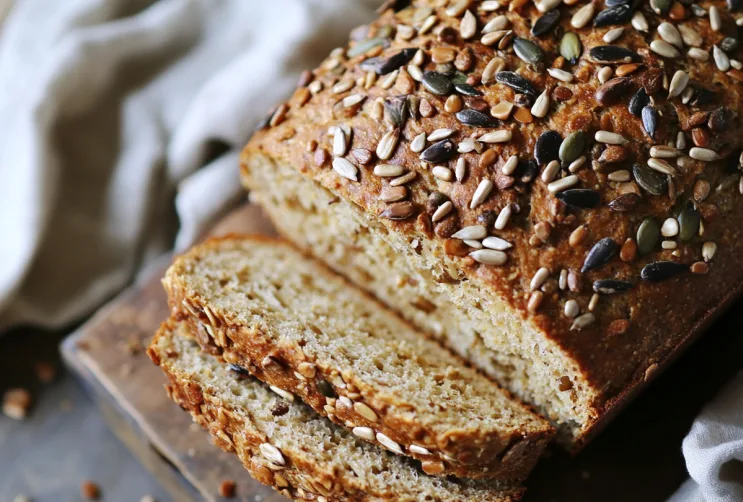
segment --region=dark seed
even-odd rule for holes
[[[463,124],[467,126],[489,128],[496,127],[500,124],[498,120],[480,111],[470,109],[466,109],[456,113],[456,118]]]
[[[606,237],[597,242],[591,249],[587,255],[581,270],[582,273],[601,267],[610,261],[619,251],[619,246],[615,241],[610,238]]]
[[[640,196],[637,194],[632,192],[628,192],[617,197],[611,201],[608,205],[612,211],[623,212],[631,210],[635,207],[640,200]]]
[[[454,89],[460,94],[468,96],[483,96],[483,93],[478,90],[473,86],[468,84],[460,84],[454,83]]]
[[[690,7],[693,14],[697,17],[703,17],[707,16],[707,11],[701,6],[696,4],[692,4]]]
[[[434,94],[444,96],[450,94],[453,86],[449,78],[441,73],[430,71],[426,71],[423,75],[423,83],[427,90]]]
[[[694,106],[700,107],[706,105],[714,103],[718,101],[718,96],[716,92],[706,88],[702,87],[698,87],[691,103]]]
[[[585,146],[585,133],[582,131],[575,131],[568,136],[561,144],[559,150],[559,158],[562,163],[566,164],[575,161],[581,154]]]
[[[556,194],[556,197],[564,203],[569,206],[580,208],[595,208],[600,202],[600,193],[591,189],[569,189]]]
[[[322,379],[317,382],[317,389],[323,396],[331,398],[336,396],[333,388],[330,383],[323,379]]]
[[[730,52],[736,50],[738,46],[738,40],[734,38],[730,37],[726,37],[721,41],[719,46],[722,50],[726,52]]]
[[[613,45],[594,46],[589,52],[589,56],[595,61],[601,63],[628,63],[641,60],[640,56],[636,53],[624,47]]]
[[[250,376],[250,375],[249,371],[245,368],[239,365],[230,363],[228,366],[229,370],[230,370],[236,373],[240,376]]]
[[[467,83],[468,77],[467,75],[459,71],[457,71],[451,78],[451,80],[452,84],[457,85],[462,85]]]
[[[664,73],[660,68],[650,68],[641,75],[641,82],[642,86],[648,95],[653,95],[659,91],[663,85]],[[637,116],[639,117],[639,112]]]
[[[655,139],[655,134],[656,134],[660,117],[656,109],[649,105],[642,108],[642,119],[644,128],[646,132],[650,138]]]
[[[385,116],[396,128],[402,128],[408,117],[408,102],[406,97],[398,96],[385,99],[384,104]]]
[[[524,162],[520,162],[518,170],[520,173],[520,181],[524,184],[528,184],[532,182],[538,174],[539,168],[537,161],[533,159],[529,159],[528,161]]]
[[[600,27],[621,24],[625,24],[630,22],[633,14],[631,5],[623,4],[614,7],[610,7],[598,13],[594,19],[594,27]]]
[[[409,62],[414,56],[418,49],[414,48],[408,48],[388,57],[379,57],[367,59],[359,65],[365,71],[372,71],[379,75],[386,75],[398,69]]]
[[[653,11],[660,15],[664,16],[668,13],[670,9],[672,4],[672,0],[651,0],[650,5]]]
[[[618,6],[627,4],[631,4],[633,2],[630,0],[606,0],[605,2],[605,6],[608,7],[616,7]]]
[[[535,97],[538,93],[531,83],[523,77],[514,72],[508,71],[501,71],[496,73],[495,77],[497,82],[508,86],[520,93],[526,94],[531,97]]]
[[[494,224],[496,220],[498,215],[495,211],[491,210],[485,210],[482,214],[478,215],[477,219],[477,223],[489,228]]]
[[[641,271],[641,278],[653,282],[659,282],[670,278],[675,275],[687,270],[687,266],[681,263],[670,261],[658,261],[646,265]]]
[[[421,160],[433,163],[441,163],[450,160],[456,153],[456,144],[450,139],[446,139],[433,144],[423,151],[420,156]]]
[[[433,214],[436,210],[440,206],[449,200],[449,197],[442,193],[438,191],[433,191],[429,196],[426,203],[426,210],[428,214]]]
[[[615,103],[630,89],[631,81],[628,77],[617,77],[609,80],[598,88],[595,93],[595,99],[601,104],[607,106]]]
[[[653,251],[659,243],[661,239],[660,226],[654,218],[648,216],[640,225],[637,232],[637,248],[640,255],[645,255]]]
[[[641,115],[643,108],[649,105],[650,101],[649,97],[644,87],[641,87],[632,97],[629,102],[628,109],[630,113],[639,118]]]
[[[540,37],[552,31],[560,20],[560,9],[554,9],[539,17],[532,27],[531,34],[536,37]]]
[[[727,0],[727,4],[728,8],[731,12],[736,12],[740,10],[743,5],[743,1],[739,0]]]
[[[572,64],[576,64],[582,52],[582,45],[579,37],[574,32],[566,32],[562,37],[559,44],[559,54]]]
[[[711,112],[707,124],[710,130],[718,132],[724,131],[727,127],[727,123],[726,116],[724,108],[720,107]]]
[[[678,217],[679,227],[679,239],[684,242],[689,241],[698,234],[701,220],[700,213],[697,211],[692,203],[688,201],[684,208],[680,212]]]
[[[535,147],[535,157],[538,164],[544,165],[554,160],[559,160],[559,151],[562,141],[563,141],[561,135],[555,131],[550,130],[541,134],[537,140]]]
[[[353,58],[356,56],[363,54],[376,47],[382,45],[386,45],[390,43],[387,38],[377,37],[359,42],[347,51],[348,58]]]
[[[538,64],[544,60],[544,54],[540,47],[530,40],[518,37],[513,42],[513,49],[517,56],[525,62],[531,64]]]
[[[664,195],[667,191],[667,178],[663,175],[654,170],[642,165],[633,165],[633,171],[634,177],[637,182],[644,190],[653,195]]]
[[[593,288],[594,292],[602,294],[614,294],[632,289],[633,285],[631,282],[611,279],[604,279],[602,280],[596,280],[593,284]]]

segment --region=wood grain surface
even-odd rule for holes
[[[236,480],[239,500],[279,501],[285,498],[249,478],[237,459],[212,445],[205,432],[190,422],[190,417],[168,399],[163,389],[164,377],[145,355],[144,348],[161,321],[167,317],[168,311],[160,279],[171,258],[166,257],[138,284],[114,300],[64,343],[63,352],[68,363],[88,385],[115,432],[159,479],[176,500],[218,500],[218,487],[222,480]],[[698,410],[743,364],[738,356],[743,350],[743,312],[734,308],[715,324],[708,334],[662,376],[593,443],[575,458],[555,449],[539,465],[528,481],[527,502],[621,501],[658,502],[665,500],[687,477],[680,449],[681,442]],[[242,233],[273,233],[270,225],[255,206],[247,205],[230,214],[211,234]]]

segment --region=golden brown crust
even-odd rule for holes
[[[336,368],[314,364],[298,344],[278,344],[255,327],[232,320],[214,310],[198,292],[190,289],[180,277],[188,269],[190,261],[219,250],[225,244],[255,241],[280,246],[290,246],[286,241],[259,236],[230,236],[209,240],[176,260],[163,279],[173,319],[185,323],[203,350],[244,368],[263,382],[296,395],[320,414],[345,427],[365,427],[385,435],[404,449],[405,454],[421,461],[425,472],[431,475],[452,475],[477,479],[485,478],[519,482],[525,479],[554,435],[554,431],[546,422],[520,431],[453,430],[440,438],[408,413],[393,413],[388,410],[404,409],[408,405],[396,401],[382,406],[382,400],[375,399],[375,388],[353,374],[339,375]],[[363,393],[363,402],[373,406],[374,419],[370,420],[355,403]],[[408,448],[412,443],[424,447],[429,453],[421,452]],[[315,261],[319,272],[336,275]],[[525,414],[533,416],[526,408],[519,404]],[[344,386],[335,385],[340,376]]]
[[[515,213],[504,229],[488,232],[512,243],[504,266],[478,264],[471,256],[447,256],[457,261],[468,279],[521,313],[574,360],[600,397],[591,404],[600,420],[584,427],[584,440],[589,429],[614,412],[647,377],[648,368],[666,363],[672,353],[689,342],[708,318],[739,291],[743,258],[738,251],[743,204],[740,197],[741,85],[739,68],[720,71],[712,46],[722,47],[737,66],[740,56],[735,14],[722,1],[702,2],[695,7],[719,12],[722,28],[713,31],[708,13],[700,16],[690,7],[674,1],[669,12],[658,15],[643,1],[637,7],[650,26],[647,34],[632,28],[628,20],[608,26],[573,28],[570,21],[583,3],[560,6],[559,26],[538,39],[529,30],[540,14],[533,4],[514,0],[509,8],[485,13],[472,3],[471,11],[477,19],[476,36],[465,42],[459,32],[465,10],[448,15],[445,8],[432,8],[435,2],[420,0],[396,13],[392,8],[366,29],[355,32],[351,48],[383,34],[386,26],[398,34],[386,39],[380,55],[387,58],[408,47],[423,49],[423,72],[437,68],[431,59],[448,60],[453,50],[456,65],[483,96],[450,98],[433,94],[410,77],[411,68],[403,68],[391,88],[383,89],[384,74],[367,87],[361,62],[379,54],[379,48],[348,58],[336,51],[307,81],[322,82],[322,90],[314,94],[302,86],[267,128],[258,132],[243,155],[264,155],[291,166],[336,194],[377,215],[390,230],[433,242],[442,258],[453,231],[479,223],[487,211],[501,212],[509,204]],[[565,207],[541,179],[547,163],[540,164],[538,177],[530,183],[503,174],[502,167],[512,154],[524,162],[534,158],[536,140],[547,130],[558,132],[562,138],[582,129],[589,139],[582,152],[588,161],[575,174],[578,188],[596,190],[600,204],[592,208]],[[511,116],[490,128],[474,128],[461,124],[451,112],[459,99],[466,109],[488,110],[502,101],[519,102],[512,88],[499,83],[481,83],[492,57],[502,57],[505,70],[518,72],[539,92],[549,89],[550,105],[546,118],[529,117],[534,98],[519,111],[519,122]],[[650,253],[640,256],[630,243],[605,265],[581,274],[589,250],[602,239],[611,238],[619,248],[636,239],[639,225],[650,216],[660,223],[689,206],[692,220],[701,215],[703,235],[698,231],[682,242],[676,235],[664,239],[676,249],[663,249],[658,241]],[[513,138],[509,142],[483,145],[482,153],[471,151],[437,163],[423,163],[410,146],[417,135],[450,128],[455,143],[496,130],[509,130]],[[516,56],[509,42],[497,51],[481,42],[483,25],[504,14],[514,35],[536,43],[544,54],[544,63],[529,66]],[[680,145],[681,156],[669,159],[674,175],[659,178],[669,192],[653,196],[634,178],[635,163],[647,169],[651,145]],[[411,117],[400,127],[400,140],[391,157],[381,162],[374,153],[380,141],[394,126],[376,115],[377,101],[406,95]],[[373,174],[374,165],[397,164],[416,174],[403,193],[410,206],[394,206],[395,212],[411,216],[397,221],[386,218],[391,206],[378,197],[391,182]],[[585,315],[592,296],[592,282],[604,279],[630,281],[632,289],[614,295],[600,293],[591,324],[572,330],[574,320],[563,314],[566,300],[576,300]],[[591,48],[608,45],[602,38],[619,25],[626,29],[613,44],[635,52],[639,65],[598,64],[588,56]],[[358,183],[342,177],[332,168],[333,136],[328,134],[329,127],[345,125],[353,132],[343,157],[358,167]],[[681,57],[664,57],[650,49],[650,42],[659,40],[658,25],[662,22],[684,27]],[[628,103],[641,87],[651,93],[658,126],[654,141],[649,137],[642,119],[629,112]],[[530,293],[530,281],[541,267],[547,268],[553,286],[564,269],[574,277],[572,289],[551,288],[544,295]],[[642,269],[650,263],[664,261],[684,264],[679,274],[659,283],[640,278]],[[572,65],[559,55],[560,32],[576,32],[583,48],[578,62]],[[463,181],[442,181],[431,174],[433,165],[448,167],[453,177],[459,158],[467,162]],[[591,140],[600,129],[617,133],[630,141],[619,148]],[[596,74],[606,65],[629,80],[603,88]],[[472,196],[483,179],[493,180],[495,187],[480,205],[470,210]],[[676,71],[685,71],[691,81],[678,96],[667,97]],[[431,223],[432,211],[448,199],[454,207],[439,223]],[[419,29],[432,18],[436,26],[425,35],[404,36],[408,25]],[[725,160],[707,162],[699,160],[706,152],[691,152],[690,147],[711,149]],[[560,68],[574,75],[571,83],[559,81],[544,69]],[[692,43],[709,55],[706,62],[686,56]],[[342,99],[357,95],[365,97],[359,105],[343,108]],[[703,258],[702,247],[707,242],[717,245],[714,257]],[[569,239],[579,226],[588,229],[584,240]],[[333,85],[349,80],[351,88],[334,94]],[[425,207],[432,192],[443,193],[433,207]],[[677,132],[682,132],[686,147],[677,143]]]

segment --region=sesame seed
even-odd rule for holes
[[[482,204],[492,191],[494,185],[492,181],[488,179],[483,179],[479,184],[474,194],[470,203],[470,209],[473,209]]]
[[[431,218],[434,223],[439,221],[445,217],[452,211],[453,205],[451,201],[446,201],[438,207],[434,213]]]
[[[403,454],[402,450],[399,444],[395,442],[387,436],[380,432],[376,432],[376,439],[381,445],[398,454]]]
[[[574,318],[580,313],[580,309],[579,305],[576,300],[570,299],[565,304],[564,309],[564,313],[566,317],[570,318]]]
[[[549,183],[547,187],[549,192],[554,194],[565,190],[577,184],[580,181],[576,175],[570,175],[555,181]]]
[[[497,230],[503,230],[507,225],[512,213],[512,206],[509,204],[501,210],[495,222],[494,227]]]
[[[507,260],[507,255],[501,251],[489,249],[481,249],[469,253],[469,256],[479,263],[487,265],[503,265]]]
[[[462,239],[477,240],[485,238],[487,235],[487,230],[485,226],[481,225],[475,225],[462,228],[450,237],[457,239]]]
[[[530,291],[534,291],[540,288],[544,283],[549,276],[549,270],[545,267],[540,267],[534,275],[530,282]]]
[[[423,447],[413,444],[411,444],[408,449],[411,453],[419,455],[431,455],[431,452],[427,449]]]
[[[483,135],[478,140],[483,143],[499,143],[511,141],[512,137],[512,131],[508,129],[498,130],[487,133]]]
[[[434,177],[443,181],[452,181],[453,177],[452,171],[448,168],[441,166],[434,166],[431,172]]]
[[[595,140],[600,143],[616,145],[624,145],[629,143],[629,141],[619,134],[603,130],[600,130],[595,133]]]
[[[373,441],[375,438],[375,434],[372,428],[366,427],[355,427],[352,429],[352,433],[357,436],[368,441]]]
[[[504,164],[501,170],[503,174],[509,176],[514,173],[517,167],[518,167],[518,163],[519,159],[516,155],[512,155]]]

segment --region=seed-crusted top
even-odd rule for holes
[[[264,153],[296,167],[323,186],[378,216],[390,228],[409,235],[412,247],[425,239],[465,277],[517,309],[570,354],[594,386],[605,390],[602,399],[613,399],[631,380],[640,381],[656,362],[688,338],[711,313],[737,291],[743,259],[737,249],[743,208],[741,166],[741,91],[743,84],[739,31],[743,18],[740,0],[698,2],[662,0],[630,3],[622,0],[588,3],[581,0],[443,1],[388,2],[380,19],[353,31],[349,47],[334,50],[317,71],[305,73],[293,97],[272,112],[246,150]]]

